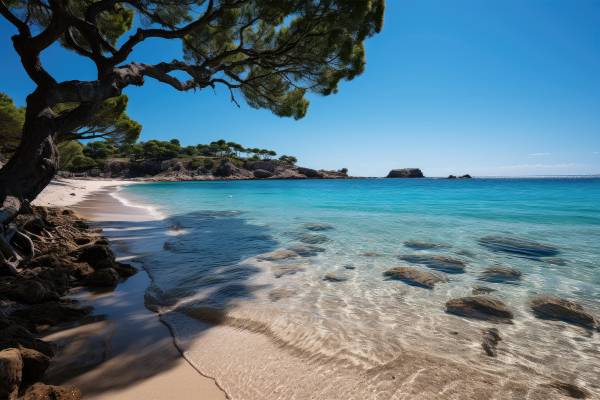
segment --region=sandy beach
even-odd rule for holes
[[[115,290],[103,293],[92,293],[86,290],[77,291],[71,295],[85,305],[92,305],[94,309],[91,320],[78,326],[55,332],[43,338],[56,344],[59,350],[48,371],[46,380],[52,384],[78,386],[85,399],[193,399],[212,400],[228,398],[211,378],[204,376],[186,361],[176,347],[167,326],[162,323],[158,315],[148,310],[144,304],[145,291],[150,283],[149,277],[136,261],[136,255],[128,253],[129,244],[121,242],[114,232],[104,232],[109,239],[118,259],[126,260],[140,268],[140,272],[117,286]],[[105,221],[153,221],[161,217],[147,208],[127,206],[109,194],[117,187],[131,182],[114,180],[75,180],[61,179],[53,182],[35,201],[36,205],[70,208],[82,217],[102,227]]]

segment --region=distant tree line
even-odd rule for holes
[[[161,161],[176,158],[232,158],[242,160],[271,160],[277,157],[277,153],[273,150],[245,147],[240,144],[222,139],[205,144],[181,146],[179,139],[172,139],[168,141],[151,140],[134,143],[126,143],[118,144],[111,140],[91,141],[84,145],[76,141],[65,142],[59,145],[60,157],[60,166],[62,170],[79,171],[86,170],[103,163],[109,159],[125,158],[133,161],[152,160]],[[294,165],[297,161],[296,156],[282,155],[277,159],[283,163]]]

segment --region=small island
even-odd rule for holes
[[[402,169],[394,169],[389,172],[387,176],[387,178],[424,178],[424,176],[422,172],[419,168],[404,168]]]

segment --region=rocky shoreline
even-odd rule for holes
[[[117,262],[107,240],[100,235],[100,230],[93,229],[70,210],[55,208],[33,207],[30,212],[19,215],[16,223],[32,240],[37,253],[31,258],[22,262],[16,272],[6,270],[0,271],[0,398],[33,400],[37,399],[74,400],[82,397],[78,388],[48,385],[44,383],[44,375],[57,351],[54,345],[38,338],[44,335],[68,327],[90,318],[91,307],[83,307],[67,297],[72,288],[84,287],[96,290],[112,290],[118,282],[138,272],[132,265]]]
[[[146,181],[203,181],[226,180],[301,179],[349,179],[348,172],[345,168],[336,171],[324,170],[318,170],[294,165],[276,160],[245,161],[225,158],[218,161],[197,165],[193,159],[176,158],[164,161],[152,160],[147,160],[136,162],[132,161],[114,160],[107,161],[102,168],[95,168],[79,173],[60,172],[62,177],[84,177],[139,180]]]

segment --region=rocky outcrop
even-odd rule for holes
[[[597,327],[598,322],[595,317],[586,311],[583,306],[573,301],[553,296],[542,295],[532,299],[530,303],[531,309],[537,317],[542,319],[557,320],[576,325],[589,329],[593,329]]]
[[[416,254],[412,255],[402,255],[398,258],[404,261],[415,264],[420,264],[432,269],[451,274],[455,274],[464,273],[466,265],[464,261],[447,256],[421,254]]]
[[[487,296],[483,295],[481,296],[475,296],[465,297],[449,300],[446,304],[446,312],[452,314],[469,318],[487,320],[497,322],[503,322],[507,323],[511,322],[513,315],[512,311],[500,300]]]
[[[323,174],[319,171],[313,169],[302,167],[298,167],[297,170],[298,172],[308,178],[323,178]]]
[[[478,243],[482,246],[490,250],[497,252],[501,252],[534,258],[543,257],[550,257],[558,255],[560,253],[559,249],[551,245],[545,244],[522,238],[515,237],[493,236],[487,236],[478,240]]]
[[[402,169],[394,169],[389,172],[387,176],[387,178],[423,178],[424,176],[421,170],[417,168],[404,168]]]
[[[260,169],[258,169],[253,171],[253,176],[258,179],[264,179],[269,178],[273,176],[273,173],[266,170]]]
[[[436,284],[439,283],[448,282],[447,278],[442,275],[437,274],[427,271],[415,268],[405,267],[396,267],[384,272],[384,276],[391,279],[402,281],[410,285],[429,289],[433,289]]]
[[[81,392],[76,388],[72,386],[53,386],[40,383],[36,383],[28,389],[24,394],[22,400],[81,400]]]

